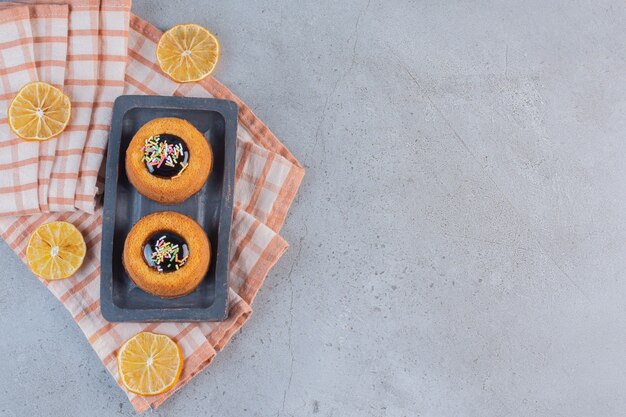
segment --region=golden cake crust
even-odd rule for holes
[[[213,167],[213,156],[211,148],[204,135],[200,132],[188,121],[177,118],[159,118],[151,121],[142,126],[133,137],[126,151],[125,169],[129,180],[138,191],[143,195],[162,204],[179,204],[200,190],[206,181]],[[152,136],[165,133],[175,135],[183,140],[189,151],[189,159],[187,167],[178,176],[171,178],[162,178],[151,174],[142,159],[144,155],[143,150],[146,139]]]
[[[210,243],[203,229],[191,218],[176,212],[156,212],[141,219],[133,226],[126,239],[123,252],[123,265],[130,277],[137,286],[148,293],[165,298],[172,298],[186,295],[195,290],[205,276],[208,270],[211,256]],[[149,266],[144,259],[143,248],[152,235],[165,231],[174,233],[184,239],[189,249],[189,257],[184,266],[173,272],[159,272]]]

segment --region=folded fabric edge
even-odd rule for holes
[[[30,9],[30,18],[53,17],[67,17],[69,13],[69,6],[65,4],[31,4],[26,6]],[[3,6],[8,5],[13,7],[20,6],[20,3],[4,3]]]
[[[28,7],[30,11],[29,17],[33,18],[48,17],[66,17],[69,12],[69,6],[65,4],[30,4],[26,5],[22,3],[14,2],[2,2],[0,5],[0,10],[9,8]]]
[[[74,198],[74,205],[76,209],[90,213],[94,213],[101,201],[101,193],[102,189],[99,185],[100,176],[106,169],[106,151],[112,115],[112,104],[103,107],[104,96],[112,99],[123,94],[124,87],[119,87],[102,85],[98,87],[97,100],[94,104],[101,107],[92,115],[92,119],[97,118],[107,106],[109,113],[108,123],[109,127],[105,140],[103,150],[95,131],[93,135],[88,134],[82,154]],[[111,59],[115,58],[118,62],[123,61],[123,67],[109,66],[105,60],[99,59],[99,69],[101,76],[111,80],[124,80],[128,62],[128,30],[131,0],[100,0],[101,10],[105,10],[109,7],[116,6],[117,18],[122,23],[118,26],[126,29],[111,32],[118,33],[107,35],[107,27],[111,27],[111,23],[105,18],[106,14],[101,13],[100,20],[100,54],[105,54]],[[92,164],[100,157],[100,163],[97,168]],[[101,153],[92,152],[95,147],[100,148]],[[115,47],[111,45],[120,45]]]
[[[248,181],[255,190],[250,196],[242,201],[237,198],[237,188],[236,191],[235,206],[251,215],[278,234],[287,217],[287,213],[295,198],[304,176],[304,169],[293,164],[281,155],[271,151],[252,141],[243,141],[238,139],[238,162],[236,170],[237,177],[245,177],[244,172],[246,163],[250,158],[251,153],[266,158],[266,164],[263,169],[264,174],[252,181]],[[264,191],[265,183],[270,180],[266,177],[274,162],[282,168],[287,166],[287,171],[280,186],[272,184],[280,189],[276,191],[272,190],[274,198],[271,206],[266,212],[256,204]]]
[[[285,183],[281,189],[266,223],[268,227],[269,227],[276,232],[280,231],[287,217],[288,211],[293,202],[305,175],[305,169],[299,166],[295,165],[291,167]]]
[[[58,3],[66,4],[75,9],[79,9],[94,8],[100,7],[100,0],[62,0]],[[20,0],[20,3],[27,4],[48,4],[51,2],[48,0]],[[122,1],[120,0],[116,3],[122,3]]]
[[[5,23],[17,20],[28,19],[29,17],[29,12],[28,8],[25,4],[24,6],[18,6],[0,7],[0,23]]]
[[[23,0],[19,2],[4,3],[11,7],[24,6],[35,7],[41,11],[38,13],[45,13],[47,7],[48,9],[54,13],[56,8],[65,8],[69,11],[71,9],[77,10],[82,9],[99,9],[103,11],[112,11],[123,10],[130,11],[132,4],[132,0],[62,0],[57,3],[49,3],[48,0]],[[45,17],[48,15],[42,14],[33,17]]]
[[[3,65],[1,69],[3,80],[3,87],[1,93],[3,103],[6,107],[3,113],[3,130],[8,134],[2,139],[10,160],[2,165],[0,169],[3,180],[1,190],[0,216],[7,217],[39,213],[38,188],[38,168],[39,146],[37,142],[28,143],[20,139],[10,128],[7,116],[9,104],[24,84],[39,80],[33,45],[34,41],[30,16],[29,6],[15,3],[5,4],[0,3],[0,22],[6,35],[1,41],[3,50]]]
[[[100,0],[100,8],[104,10],[111,8],[115,9],[118,8],[130,10],[132,5],[132,0]]]
[[[52,17],[69,17],[69,6],[65,4],[39,4],[30,6],[31,18]]]
[[[248,277],[238,292],[239,296],[251,306],[258,292],[262,286],[270,270],[284,254],[290,245],[279,235],[275,235],[262,253],[253,270],[251,270]]]
[[[236,333],[251,316],[253,311],[250,305],[242,299],[229,308],[228,318],[218,324],[216,328],[210,333],[209,341],[216,351],[221,351]]]

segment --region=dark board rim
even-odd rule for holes
[[[112,120],[107,151],[106,174],[103,215],[103,232],[101,252],[101,279],[100,290],[102,315],[107,321],[114,322],[218,321],[225,319],[228,313],[228,289],[229,257],[228,251],[234,202],[235,159],[238,107],[233,101],[209,98],[129,95],[117,97],[114,103]],[[225,164],[223,197],[218,228],[218,246],[222,249],[217,254],[216,264],[224,266],[223,270],[216,274],[215,301],[206,308],[187,307],[179,308],[144,309],[140,308],[122,308],[114,303],[112,242],[114,237],[115,212],[117,205],[117,188],[120,168],[118,164],[121,152],[122,124],[125,114],[136,108],[167,110],[196,110],[213,111],[221,114],[224,120],[225,159],[233,163]],[[177,211],[175,206],[163,206],[163,211]]]

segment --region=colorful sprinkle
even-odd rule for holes
[[[146,139],[144,147],[142,149],[143,153],[142,162],[145,162],[147,166],[159,168],[163,165],[174,168],[179,163],[179,159],[184,155],[185,151],[181,143],[173,144],[168,144],[167,140],[161,141],[160,135],[155,135]]]
[[[178,244],[173,244],[166,240],[165,234],[158,239],[153,248],[153,252],[151,256],[151,260],[155,265],[158,272],[163,272],[163,265],[167,265],[167,268],[171,268],[173,264],[177,270],[187,262],[188,256],[185,256],[179,259],[180,248]]]

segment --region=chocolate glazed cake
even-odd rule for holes
[[[126,239],[123,252],[123,265],[133,282],[141,289],[151,294],[166,298],[180,297],[194,291],[207,273],[211,258],[210,244],[203,229],[191,218],[176,212],[156,212],[141,219],[133,226]]]
[[[133,137],[127,149],[125,162],[126,172],[129,180],[136,189],[143,195],[162,204],[179,204],[200,190],[206,181],[211,171],[213,164],[213,156],[211,148],[204,135],[200,132],[190,123],[184,120],[176,118],[159,118],[151,121],[142,126]]]

